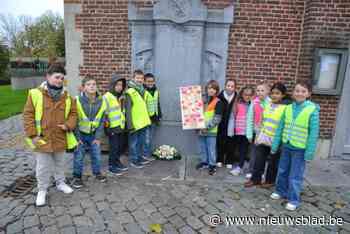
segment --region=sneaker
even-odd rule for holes
[[[235,167],[234,169],[230,171],[231,174],[235,176],[241,175],[240,174],[241,172],[241,168],[239,167]]]
[[[250,180],[252,177],[252,173],[247,173],[246,175],[246,179]]]
[[[128,169],[129,168],[122,163],[121,162],[117,162],[117,169],[119,169],[121,171],[127,171]]]
[[[214,166],[209,166],[209,175],[215,175],[216,173],[216,167]]]
[[[288,202],[285,207],[287,210],[291,211],[295,211],[297,208],[297,206],[293,204]]]
[[[196,168],[197,170],[204,169],[208,168],[208,165],[205,163],[200,163],[196,165]]]
[[[74,177],[72,183],[71,182],[72,187],[76,188],[77,189],[78,189],[84,186],[82,179],[78,177]]]
[[[131,162],[130,165],[131,166],[135,168],[140,169],[144,167],[141,163],[136,161],[137,162]]]
[[[59,184],[58,183],[57,188],[58,190],[64,192],[62,193],[68,194],[72,193],[74,190],[64,182],[63,182]]]
[[[106,176],[102,175],[103,174],[99,174],[95,176],[96,180],[97,180],[102,183],[106,182],[107,180]]]
[[[150,162],[151,161],[145,160],[142,156],[139,160],[139,163],[143,165],[149,164]]]
[[[46,197],[47,191],[45,190],[40,190],[37,195],[36,202],[36,206],[41,207],[39,206],[44,206],[46,203]]]
[[[150,157],[144,156],[142,156],[143,159],[148,161],[151,162],[155,160],[155,158],[151,156]]]
[[[232,169],[233,165],[232,167],[232,164],[226,164],[226,168],[231,169]]]
[[[259,186],[262,184],[259,182],[255,182],[250,180],[244,183],[244,187],[247,188],[255,186]]]
[[[219,162],[216,164],[218,168],[222,168],[223,167],[223,163]]]
[[[270,197],[270,198],[274,200],[278,200],[282,198],[281,197],[278,193],[275,192],[271,194]]]
[[[109,172],[116,176],[119,176],[124,174],[125,173],[118,168],[111,168],[110,167]]]

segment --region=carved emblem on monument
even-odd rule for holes
[[[152,49],[147,49],[136,53],[136,68],[139,69],[143,70],[145,73],[152,72],[153,72],[153,63],[152,59],[153,57],[153,53]]]
[[[189,20],[191,13],[191,0],[170,0],[169,2],[169,6],[172,11],[173,15],[172,16],[174,22],[179,23],[183,23]]]
[[[218,79],[220,68],[222,61],[222,57],[219,55],[211,51],[208,51],[208,49],[205,53],[205,60],[207,64],[208,68],[208,76],[209,80],[218,80]]]

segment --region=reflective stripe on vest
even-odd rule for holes
[[[108,117],[109,123],[109,128],[112,128],[119,127],[122,129],[126,128],[125,127],[125,115],[123,111],[121,109],[120,103],[117,97],[115,97],[112,93],[108,92],[103,96],[106,104],[106,113]]]
[[[105,110],[106,109],[106,105],[104,100],[102,100],[102,103],[100,108],[98,112],[93,121],[90,120],[85,113],[83,108],[80,102],[80,98],[78,95],[76,98],[78,117],[78,121],[79,119],[78,126],[80,131],[87,134],[93,133],[99,126]]]
[[[273,108],[272,109],[271,103],[270,105],[266,107],[263,113],[263,120],[261,132],[272,139],[274,136],[280,122],[280,120],[285,110],[286,106],[287,105],[278,105],[277,107]]]
[[[144,100],[140,94],[133,88],[129,88],[126,92],[130,97],[132,102],[131,113],[131,120],[135,131],[143,128],[151,124],[151,122],[148,113],[146,104]]]
[[[149,91],[145,90],[144,99],[146,103],[148,112],[150,117],[155,116],[153,115],[158,115],[158,110],[159,94],[158,90],[155,91],[153,97]]]
[[[215,109],[216,105],[220,98],[214,97],[210,103],[207,106],[204,113],[204,118],[206,123],[210,122],[213,118],[215,114]],[[208,133],[210,133],[217,134],[218,130],[218,126],[208,129]]]
[[[41,122],[43,114],[43,95],[42,93],[38,88],[29,90],[29,96],[31,97],[35,112],[35,125],[37,136],[41,136],[42,130],[41,126]],[[77,146],[78,143],[72,131],[69,132],[66,132],[66,137],[67,149],[72,149]],[[71,98],[67,93],[67,97],[65,101],[65,119],[67,120],[70,112],[71,106]],[[31,138],[26,137],[25,141],[27,144],[31,149],[35,149],[36,147],[33,143]],[[45,140],[40,139],[37,144],[42,145],[46,144]]]
[[[309,126],[309,122],[311,114],[315,111],[316,107],[315,105],[310,105],[304,108],[303,109],[294,120],[293,117],[293,108],[292,104],[291,104],[286,107],[285,118],[285,124],[282,136],[282,139],[283,143],[288,143],[295,147],[303,149],[307,148],[306,147],[308,136]]]

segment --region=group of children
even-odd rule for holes
[[[75,135],[79,143],[74,151],[73,172],[73,177],[72,186],[80,189],[83,185],[82,177],[85,153],[89,151],[91,158],[91,163],[92,171],[98,181],[105,182],[107,178],[101,174],[101,138],[104,131],[108,137],[109,143],[109,172],[115,175],[121,175],[128,170],[127,165],[123,164],[120,158],[125,149],[126,142],[128,136],[129,156],[130,166],[140,169],[153,160],[151,149],[152,138],[155,126],[161,120],[161,111],[159,101],[159,92],[155,84],[155,78],[153,74],[149,73],[145,74],[140,70],[135,70],[132,79],[128,82],[114,74],[110,83],[109,90],[103,96],[98,93],[97,86],[97,80],[93,77],[89,76],[85,77],[82,81],[81,93],[76,98],[78,117],[77,126],[75,130]]]
[[[87,75],[82,81],[81,94],[73,100],[63,86],[65,71],[62,66],[52,66],[48,71],[45,82],[38,88],[30,90],[23,114],[26,142],[36,153],[36,174],[38,182],[38,193],[36,203],[39,207],[45,204],[51,175],[55,177],[57,189],[65,193],[73,193],[72,188],[65,183],[63,154],[65,149],[74,149],[73,172],[72,186],[79,189],[84,185],[82,179],[85,152],[90,152],[92,171],[98,181],[105,182],[106,178],[101,172],[101,142],[104,131],[108,137],[109,143],[109,172],[115,175],[121,175],[129,169],[121,160],[128,136],[129,165],[139,169],[154,160],[151,156],[151,146],[154,129],[162,117],[159,99],[159,92],[155,84],[155,76],[150,73],[145,74],[140,70],[134,71],[133,78],[128,81],[113,74],[108,92],[102,95],[98,92],[96,78]],[[305,162],[313,159],[319,134],[319,106],[309,100],[311,93],[311,86],[303,81],[295,84],[291,100],[287,94],[287,88],[281,83],[275,83],[271,88],[265,83],[259,84],[256,88],[244,87],[237,94],[235,80],[227,78],[224,89],[221,93],[218,82],[214,80],[209,81],[205,88],[204,112],[205,128],[199,130],[199,137],[201,161],[195,168],[200,169],[209,168],[209,174],[214,175],[218,167],[226,166],[232,175],[240,175],[243,171],[244,165],[250,148],[246,187],[256,186],[269,188],[275,185],[275,191],[271,195],[272,199],[287,198],[286,210],[295,210],[300,204],[300,195],[302,188]],[[234,157],[237,149],[238,157]]]
[[[311,85],[305,82],[297,82],[291,95],[292,99],[288,96],[286,86],[279,82],[274,84],[270,89],[267,83],[258,84],[255,91],[253,87],[247,86],[242,88],[238,94],[236,90],[236,82],[232,79],[227,79],[223,91],[219,92],[219,84],[213,80],[208,82],[205,89],[205,107],[204,112],[206,127],[199,131],[199,136],[201,161],[195,168],[200,169],[209,168],[209,174],[214,175],[217,168],[225,166],[230,169],[230,173],[236,176],[241,174],[250,148],[248,171],[246,175],[248,181],[244,183],[245,187],[258,186],[264,188],[270,188],[276,185],[275,192],[270,195],[273,200],[283,198],[287,199],[286,209],[295,210],[300,204],[300,194],[302,187],[305,162],[313,159],[316,148],[319,132],[319,105],[308,100],[311,95]],[[234,157],[237,150],[239,157]],[[267,168],[265,173],[266,163]]]

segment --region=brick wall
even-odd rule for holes
[[[288,0],[202,0],[210,8],[224,8],[234,1],[235,11],[234,22],[230,29],[229,56],[227,67],[227,77],[236,79],[240,87],[246,84],[255,84],[261,80],[267,80],[271,82],[280,81],[284,82],[290,90],[297,79],[311,80],[313,53],[315,47],[347,48],[350,31],[350,0],[296,0],[292,1]],[[106,88],[112,72],[116,71],[124,77],[129,79],[131,60],[130,34],[128,30],[127,9],[127,0],[90,0],[82,2],[82,13],[76,16],[76,27],[82,31],[83,39],[81,46],[84,55],[83,64],[80,69],[81,75],[92,74],[99,78],[102,88]],[[339,97],[335,96],[324,96],[314,95],[313,99],[321,104],[321,136],[325,138],[331,137],[335,122],[336,113]],[[151,6],[154,1],[150,0],[132,0],[142,7]],[[79,3],[79,0],[65,0],[65,3]]]
[[[313,59],[315,48],[348,48],[350,37],[350,1],[346,0],[314,0],[312,1],[307,1],[305,8],[305,21],[303,31],[302,44],[302,48],[299,61],[300,65],[298,69],[298,79],[303,80],[310,80],[312,76],[312,71]],[[319,103],[320,103],[321,109],[320,120],[321,118],[321,137],[329,138],[334,134],[333,131],[335,127],[336,113],[340,96],[335,96],[313,95],[312,99]]]

